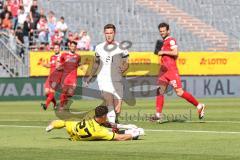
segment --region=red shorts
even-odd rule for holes
[[[181,79],[177,70],[170,70],[160,69],[160,72],[158,78],[158,85],[167,85],[165,86],[170,85],[174,87],[172,88],[182,88],[182,86]]]
[[[56,90],[59,85],[60,87],[62,74],[61,72],[55,72],[51,74],[50,74],[47,79],[44,85],[45,88],[51,88],[55,90]]]
[[[64,74],[62,78],[62,83],[61,81],[62,87],[67,86],[75,88],[77,85],[77,75],[68,74]]]
[[[45,82],[44,86],[45,90],[46,88],[50,89],[50,88],[55,90],[60,86],[60,82],[52,81],[51,81],[49,77],[48,77],[46,81]]]

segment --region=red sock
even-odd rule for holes
[[[47,96],[46,103],[46,107],[48,107],[50,103],[54,98],[54,93],[51,93],[51,92],[46,95]]]
[[[181,97],[183,98],[195,106],[197,106],[199,103],[191,94],[185,91],[184,91],[183,95]]]
[[[64,107],[65,103],[66,105],[67,99],[67,95],[63,93],[60,95],[60,107]]]
[[[158,113],[162,113],[163,106],[164,102],[164,96],[162,95],[157,95],[156,98],[156,112]]]
[[[55,107],[56,105],[56,100],[54,96],[52,100],[52,101],[54,105]]]

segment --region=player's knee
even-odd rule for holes
[[[176,91],[176,95],[180,97],[182,96],[184,92],[183,89],[180,88],[175,90]]]
[[[69,89],[66,94],[68,97],[72,97],[74,94],[74,90],[73,89]]]
[[[163,95],[163,91],[160,86],[159,89],[158,87],[156,92],[157,96],[159,95]]]
[[[50,90],[49,89],[45,89],[45,91],[44,91],[46,96],[49,94]]]
[[[120,114],[121,110],[121,107],[116,107],[115,110],[116,114]]]

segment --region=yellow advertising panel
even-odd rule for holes
[[[240,63],[240,53],[236,52],[215,52],[217,53],[211,52],[180,52],[179,56],[177,60],[177,64],[179,69],[180,75],[240,75],[240,71],[238,67]],[[126,76],[150,76],[157,75],[160,67],[159,62],[159,57],[155,55],[151,52],[130,52],[129,61],[129,69],[125,73]],[[30,76],[47,76],[49,73],[49,69],[45,68],[40,65],[43,63],[48,63],[51,55],[53,55],[53,52],[30,52]],[[89,74],[91,70],[94,59],[94,52],[85,52],[79,51],[81,52],[77,53],[81,55],[81,65],[78,70],[78,76],[85,76]]]
[[[159,65],[158,62],[159,57],[149,52],[132,52],[129,57],[129,61],[130,65],[128,70],[126,71],[125,75],[129,76],[156,75],[159,69]],[[48,76],[49,74],[49,69],[42,66],[41,64],[44,63],[48,63],[53,52],[31,52],[30,55],[30,75],[33,76]],[[81,55],[81,64],[82,64],[78,69],[78,75],[80,76],[84,76],[88,75],[91,71],[92,66],[94,59],[94,52],[83,52],[81,51],[77,53]]]
[[[240,61],[240,53],[238,52],[186,52],[181,52],[177,61],[177,62],[180,74],[181,75],[240,75],[240,69],[239,71]]]
[[[53,52],[30,52],[30,76],[48,76],[49,74],[49,69],[42,66],[41,64],[45,63],[43,64],[49,63],[50,57],[55,53]],[[82,64],[78,69],[78,74],[79,76],[83,76],[89,73],[91,68],[89,68],[93,62],[94,59],[93,58],[94,53],[92,52],[88,52],[84,51],[83,53],[82,51],[77,53],[81,55],[81,64]]]

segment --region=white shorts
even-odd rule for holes
[[[123,85],[121,81],[114,82],[98,81],[98,86],[100,91],[110,93],[114,96],[115,99],[122,99],[123,97]]]

